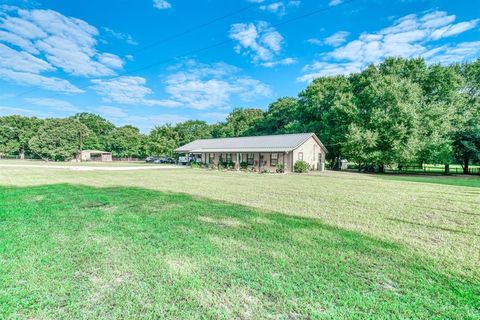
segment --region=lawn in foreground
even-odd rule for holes
[[[448,276],[427,258],[414,254],[405,246],[378,240],[358,233],[324,225],[316,219],[290,216],[178,193],[161,192],[136,188],[97,188],[62,184],[32,187],[0,187],[0,318],[9,317],[52,319],[104,318],[199,318],[203,316],[210,318],[349,318],[358,317],[381,318],[391,317],[416,318],[474,318],[478,316],[480,284],[467,278]]]

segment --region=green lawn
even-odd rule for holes
[[[406,181],[426,183],[442,184],[446,185],[463,186],[469,187],[480,188],[480,176],[475,175],[467,176],[461,176],[455,175],[445,176],[423,175],[386,175],[382,178],[400,181]]]
[[[266,175],[198,170],[133,171],[126,172],[80,171],[22,168],[0,168],[0,318],[64,319],[187,318],[293,319],[314,318],[396,318],[479,319],[480,308],[480,192],[478,188],[386,179],[371,175],[329,172],[319,175]]]

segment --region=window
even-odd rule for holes
[[[298,160],[302,161],[303,159],[303,152],[299,152],[298,155]]]
[[[254,154],[252,153],[248,153],[247,156],[247,164],[249,165],[253,165],[254,163]]]
[[[209,162],[210,164],[214,163],[215,158],[215,154],[213,153],[209,153]]]
[[[278,163],[278,153],[271,153],[270,156],[270,165],[272,166],[276,166]]]
[[[318,162],[321,162],[322,160],[322,154],[320,153],[318,153]]]
[[[232,162],[232,153],[227,153],[226,156],[226,162]]]

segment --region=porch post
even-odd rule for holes
[[[237,171],[240,170],[240,159],[239,155],[240,155],[237,151],[236,156],[236,160],[237,158],[236,165],[236,169]]]

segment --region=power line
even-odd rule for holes
[[[272,27],[276,27],[285,25],[305,18],[325,12],[334,8],[346,5],[351,3],[356,0],[347,0],[336,6],[329,6],[318,9],[283,21],[272,25]],[[170,58],[158,61],[142,67],[125,72],[109,78],[109,80],[116,79],[126,75],[129,75],[133,73],[138,73],[157,66],[171,62],[174,62],[179,58]],[[197,49],[187,51],[183,53],[177,56],[187,56],[200,53],[214,48],[222,46],[233,41],[234,40],[229,38],[224,40],[208,46]],[[48,98],[52,98],[57,96],[61,94],[61,92],[57,92],[47,97]],[[83,86],[78,86],[79,90],[88,88],[90,84]]]
[[[246,11],[254,7],[258,6],[258,3],[254,3],[249,5],[221,16],[192,27],[180,32],[166,37],[157,41],[155,41],[129,53],[124,55],[125,56],[131,55],[146,51],[152,48],[156,47],[160,45],[176,39],[191,33],[204,28],[217,22],[228,18],[234,16],[238,14]],[[32,88],[32,89],[25,91],[14,96],[6,99],[8,100],[24,96],[28,94],[39,90],[39,88]],[[72,79],[74,76],[70,76],[65,79]],[[267,3],[272,2],[277,0],[272,0],[265,2]],[[120,76],[125,74],[121,73]]]

